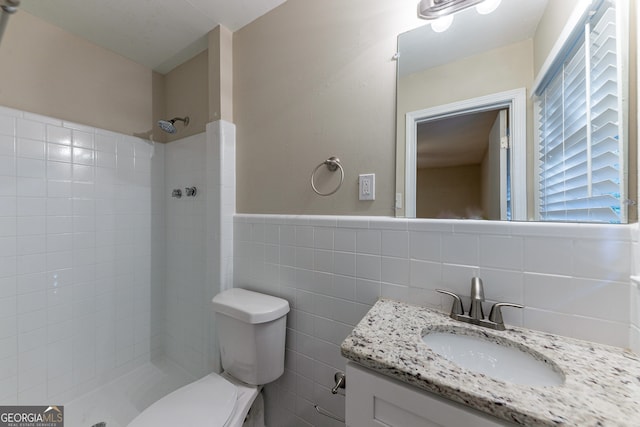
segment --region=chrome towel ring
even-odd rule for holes
[[[311,175],[311,187],[315,193],[321,196],[328,196],[333,194],[338,191],[343,183],[344,179],[344,170],[340,162],[339,158],[332,156],[317,166],[313,171]],[[338,168],[341,174],[340,181],[336,188],[332,191],[326,193],[322,193],[316,188],[314,180],[317,172],[324,164],[330,172],[335,172]]]

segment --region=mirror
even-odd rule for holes
[[[473,7],[455,14],[452,25],[445,32],[435,32],[430,23],[398,36],[396,166],[396,216],[427,218],[464,218],[500,220],[536,220],[536,179],[534,171],[537,165],[535,118],[536,105],[532,93],[551,53],[576,14],[586,2],[582,0],[534,0],[518,1],[505,1],[490,15],[479,15]],[[623,136],[628,145],[625,160],[626,194],[636,194],[635,132],[630,136],[628,129],[635,127],[635,117],[625,115]],[[624,81],[622,87],[624,98],[629,98],[628,83],[629,21],[621,25],[621,34],[626,34],[622,49]],[[489,135],[500,109],[505,111],[503,119],[509,137],[499,136],[491,144]],[[636,208],[630,208],[628,221],[636,221]],[[635,103],[635,92],[632,99],[629,106]]]

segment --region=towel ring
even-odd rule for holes
[[[311,175],[311,186],[315,193],[321,196],[328,196],[333,194],[338,191],[343,183],[344,179],[344,170],[340,162],[339,158],[332,156],[317,166],[313,171]],[[329,171],[334,172],[339,169],[341,174],[340,181],[336,188],[332,191],[325,193],[321,193],[316,187],[314,181],[316,172],[325,164]]]

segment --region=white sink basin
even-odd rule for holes
[[[536,359],[530,354],[517,349],[500,345],[480,338],[464,335],[434,332],[423,336],[423,340],[431,350],[448,360],[467,370],[483,374],[489,377],[511,383],[532,386],[556,386],[564,383],[564,376],[557,372],[548,364]]]

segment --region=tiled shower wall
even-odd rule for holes
[[[45,402],[64,402],[107,381],[149,359],[152,347],[157,345],[158,329],[151,326],[151,306],[162,282],[152,282],[152,254],[162,249],[161,236],[155,237],[156,248],[152,249],[152,224],[162,223],[161,205],[152,201],[151,175],[163,176],[156,163],[163,155],[154,156],[154,147],[147,141],[102,130],[0,107],[0,404],[41,404]]]
[[[166,259],[165,263],[166,291],[164,310],[164,333],[163,345],[165,355],[182,367],[196,379],[220,368],[213,313],[210,301],[219,291],[232,286],[233,270],[233,215],[235,211],[235,125],[224,121],[208,123],[205,133],[177,140],[166,145],[164,200],[166,208]],[[184,196],[185,188],[194,186],[198,189],[195,197]],[[181,189],[184,197],[178,199],[170,196],[174,189]]]
[[[166,144],[165,174],[166,238],[166,271],[165,329],[166,333],[164,340],[165,354],[195,377],[199,378],[208,372],[206,352],[208,314],[210,308],[205,302],[206,246],[206,225],[205,221],[206,195],[205,179],[206,165],[206,134],[202,133]],[[197,187],[198,192],[195,197],[186,197],[185,187]],[[173,189],[180,189],[184,195],[180,198],[171,197]]]
[[[313,403],[344,418],[344,397],[330,394],[334,371],[344,370],[345,360],[340,356],[339,345],[380,295],[448,311],[452,302],[434,291],[443,287],[465,297],[469,293],[471,276],[483,278],[488,309],[490,302],[503,301],[525,304],[525,310],[505,309],[505,323],[623,347],[630,346],[630,294],[629,277],[631,270],[632,226],[606,225],[517,223],[475,221],[417,220],[353,217],[301,217],[270,215],[235,215],[235,285],[283,297],[290,302],[292,309],[288,321],[285,375],[266,388],[266,413],[269,426],[343,425],[315,412]],[[468,298],[462,298],[468,308]]]

